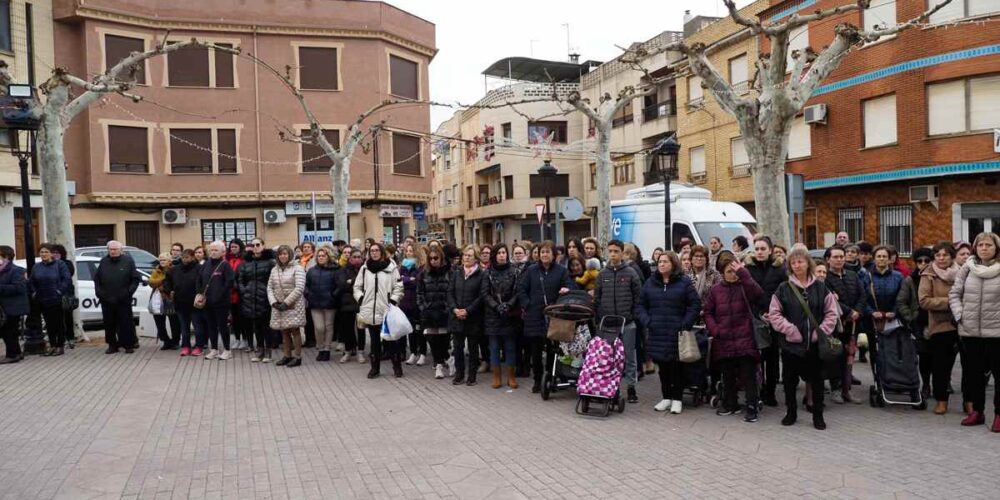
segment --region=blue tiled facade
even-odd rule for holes
[[[866,184],[878,182],[885,182],[951,175],[974,174],[981,173],[1000,172],[1000,161],[986,161],[988,162],[961,163],[938,165],[897,170],[853,175],[841,177],[811,180],[805,181],[805,189],[810,190]]]

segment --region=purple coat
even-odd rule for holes
[[[417,283],[421,272],[418,266],[407,268],[400,266],[399,271],[404,290],[404,294],[399,304],[400,309],[410,318],[412,322],[415,318],[419,318],[419,311],[417,303]]]
[[[713,339],[711,356],[713,360],[743,357],[759,358],[759,353],[755,345],[751,313],[748,304],[753,304],[761,298],[764,292],[746,269],[740,269],[738,273],[739,281],[735,283],[730,283],[723,280],[712,287],[704,304],[704,319],[708,330]]]

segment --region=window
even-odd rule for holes
[[[419,137],[402,134],[393,132],[392,137],[393,161],[393,173],[409,175],[420,176],[422,172],[421,165],[421,154],[420,141]]]
[[[543,143],[543,139],[548,141],[551,137],[551,143],[556,144],[567,144],[567,122],[545,121],[540,122],[529,122],[528,127],[528,142],[533,145]]]
[[[795,62],[793,55],[795,51],[804,51],[809,45],[809,34],[808,25],[803,25],[794,29],[789,32],[789,42],[787,52],[787,67],[786,71],[791,71],[794,66]]]
[[[503,177],[504,189],[504,199],[510,199],[514,198],[514,184],[512,175],[508,175]]]
[[[325,152],[319,145],[309,144],[300,144],[300,150],[303,173],[327,173],[333,165],[333,161],[327,156]],[[328,142],[335,148],[340,148],[340,134],[339,130],[323,130],[323,133]]]
[[[734,176],[739,175],[745,175],[749,174],[749,159],[745,144],[744,138],[740,137],[731,139],[731,158]]]
[[[415,100],[419,98],[419,70],[418,63],[393,55],[389,55],[390,75],[390,93],[397,96]]]
[[[557,174],[555,178],[548,182],[541,176],[537,174],[530,174],[529,196],[532,198],[543,198],[548,194],[551,197],[569,197],[569,174]],[[549,189],[547,194],[547,188]]]
[[[864,9],[862,14],[864,30],[869,31],[893,27],[897,24],[896,17],[896,2],[892,0],[873,0],[868,8]]]
[[[471,186],[467,186],[466,189],[466,194],[467,206],[470,211],[473,207],[473,187]]]
[[[12,147],[13,139],[12,135],[13,131],[7,128],[0,128],[0,148],[8,148]]]
[[[630,184],[635,181],[634,166],[634,156],[630,155],[620,159],[616,159],[613,164],[613,185],[617,186],[620,185]]]
[[[749,81],[749,63],[747,54],[746,53],[729,60],[729,80],[735,90],[740,93],[744,93],[749,90],[748,79]]]
[[[912,205],[901,205],[895,206],[879,207],[880,240],[883,245],[893,245],[898,251],[901,256],[908,257],[912,251]]]
[[[965,18],[1000,12],[1000,0],[953,0],[930,17],[930,23],[935,24]],[[926,5],[927,9],[937,4],[940,0],[928,0]]]
[[[690,174],[693,176],[702,175],[706,174],[705,151],[704,146],[689,148]]]
[[[838,231],[846,232],[849,236],[849,241],[859,241],[864,239],[864,208],[846,208],[838,210]]]
[[[339,90],[339,49],[331,47],[308,47],[302,46],[298,49],[299,79],[299,88],[306,90]]]
[[[928,106],[928,134],[932,136],[957,133],[985,131],[1000,127],[1000,75],[995,75],[933,84],[928,86],[927,94]]]
[[[206,242],[219,241],[228,242],[235,238],[238,238],[245,242],[247,242],[257,237],[255,219],[233,219],[203,220],[201,225],[202,229],[202,241]]]
[[[808,124],[804,123],[804,117],[797,117],[793,122],[789,138],[788,159],[797,159],[811,156],[811,130]]]
[[[215,62],[214,74],[215,78],[214,87],[221,88],[231,88],[235,87],[235,59],[234,54],[222,51],[213,50],[214,64]],[[217,45],[229,48],[233,48],[233,44],[219,43]]]
[[[168,80],[168,85],[174,87],[234,87],[234,59],[232,54],[226,52],[211,50],[201,47],[187,47],[167,54]],[[232,48],[232,44],[219,43],[218,45]],[[210,62],[211,57],[214,63],[214,74]]]
[[[111,172],[122,173],[149,173],[148,143],[148,129],[144,127],[114,126],[108,126],[109,168]]]
[[[457,184],[452,186],[450,193],[448,197],[448,205],[453,205],[457,203],[459,193],[458,186]]]
[[[623,125],[627,123],[632,123],[634,118],[633,113],[633,104],[631,98],[626,98],[628,99],[624,106],[616,114],[612,122],[612,127],[615,128]]]
[[[703,94],[704,90],[702,84],[703,79],[698,76],[692,76],[687,79],[688,87],[688,104],[692,106],[699,104],[703,101]]]
[[[8,51],[12,51],[11,24],[10,0],[0,0],[0,50]]]
[[[897,143],[896,94],[884,96],[863,101],[864,125],[864,147],[867,148]]]
[[[170,172],[174,174],[187,174],[191,173],[212,174],[212,129],[172,129],[169,131],[170,137]]]
[[[145,51],[145,43],[143,39],[107,34],[105,37],[105,69],[110,69],[123,59],[127,57],[133,52],[141,52]],[[119,75],[119,80],[126,81],[131,81],[138,84],[146,84],[145,75],[145,62],[139,62],[132,67],[132,69],[126,68]]]
[[[238,172],[237,159],[238,153],[237,148],[236,133],[236,129],[216,129],[217,139],[217,157],[218,173],[230,173],[234,174]]]
[[[502,137],[505,143],[509,143],[512,142],[512,128],[511,123],[504,123],[501,125],[502,133]]]
[[[589,163],[590,173],[590,190],[597,190],[597,174],[596,163]]]

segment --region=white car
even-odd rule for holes
[[[80,316],[84,329],[103,329],[104,327],[100,306],[100,302],[96,297],[93,279],[101,258],[86,256],[77,256],[75,264],[77,280],[76,295],[80,301]],[[142,277],[142,281],[132,299],[133,316],[138,325],[141,313],[146,313],[150,294],[150,289],[146,283],[149,277],[146,273],[140,270],[139,273]],[[17,259],[16,265],[26,269],[26,261]]]

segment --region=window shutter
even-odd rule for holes
[[[808,124],[806,124],[803,117],[797,117],[793,122],[790,134],[789,141],[788,158],[791,159],[803,158],[811,155],[811,130]]]
[[[689,149],[690,161],[690,174],[701,174],[706,172],[705,155],[705,150],[704,145]]]
[[[144,40],[135,38],[112,35],[105,35],[105,59],[106,69],[110,69],[133,52],[143,52],[145,48]],[[145,84],[145,70],[144,62],[140,62],[134,66],[134,83]],[[129,81],[129,76],[131,69],[125,68],[119,75],[119,80],[125,81]]]
[[[418,137],[397,133],[392,133],[393,162],[393,173],[397,174],[416,175],[421,175],[420,139]]]
[[[744,138],[741,137],[732,139],[731,144],[731,150],[732,166],[734,167],[749,165],[749,158],[746,150]]]
[[[885,29],[896,25],[896,2],[891,0],[877,0],[871,2],[870,7],[864,10],[863,14],[864,28],[867,31],[878,29]]]
[[[1000,76],[991,76],[970,80],[971,101],[970,105],[971,113],[971,130],[985,130],[1000,127]]]
[[[234,67],[234,55],[230,53],[222,51],[214,50],[215,66],[215,86],[222,88],[231,88],[235,86]],[[223,44],[221,43],[216,45],[232,48],[232,44]]]
[[[209,69],[209,51],[201,47],[185,47],[168,53],[168,81],[170,86],[189,87],[206,87],[210,86]]]
[[[688,78],[689,99],[687,100],[690,102],[695,102],[699,100],[703,99],[702,77],[697,76],[693,76]]]
[[[212,129],[169,129],[170,139],[171,173],[212,173]]]
[[[864,147],[873,147],[897,142],[896,96],[894,94],[865,101],[863,105],[864,111],[865,142]]]
[[[303,164],[302,169],[303,172],[313,172],[326,173],[333,165],[333,161],[327,156],[325,152],[320,146],[311,144],[301,144],[301,152]],[[323,133],[329,143],[336,148],[340,147],[339,130],[324,130]]]
[[[148,147],[148,130],[144,127],[108,126],[109,157],[110,171],[115,172],[149,172]]]
[[[998,12],[1000,12],[1000,0],[968,0],[968,8],[969,10],[968,15],[969,17]],[[961,1],[954,1],[950,3],[957,3],[961,6]]]
[[[802,50],[809,46],[809,34],[808,25],[804,25],[789,31],[789,42],[787,56],[787,71],[791,71],[794,65],[794,59],[792,56],[795,50],[803,51]]]
[[[418,79],[419,77],[418,64],[412,61],[399,57],[390,55],[390,79],[391,93],[394,95],[414,100],[419,99],[419,90]]]
[[[749,66],[747,54],[743,54],[729,61],[729,67],[730,83],[736,85],[748,81],[749,77]]]
[[[339,90],[338,73],[338,52],[336,48],[320,47],[299,47],[299,85],[301,89],[322,90]]]
[[[219,129],[217,132],[217,155],[218,173],[237,173],[237,162],[236,129]]]
[[[928,112],[928,135],[936,135],[965,132],[966,128],[965,112],[966,106],[965,80],[960,80],[930,85],[927,88]]]

